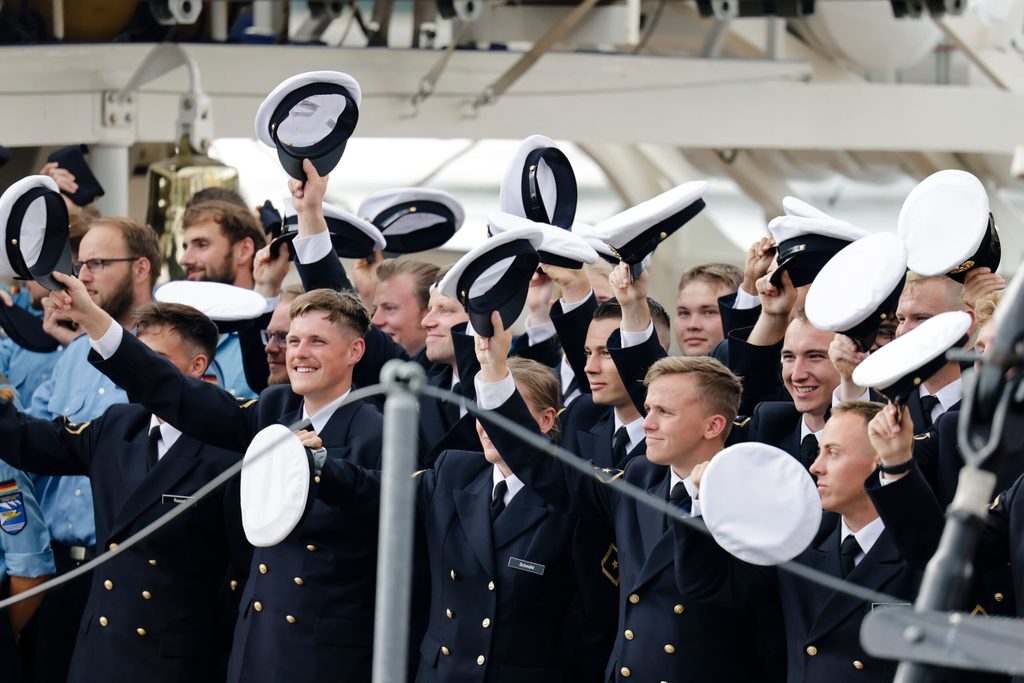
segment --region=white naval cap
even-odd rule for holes
[[[246,450],[240,476],[240,498],[243,529],[249,542],[255,547],[267,547],[281,543],[298,525],[314,500],[310,489],[314,474],[313,460],[299,438],[284,425],[273,424],[257,433]]]
[[[335,253],[342,258],[368,258],[376,251],[383,250],[387,242],[380,230],[367,220],[339,208],[327,202],[323,202],[323,212]],[[298,218],[291,197],[286,195],[283,200],[283,232],[269,243],[272,257],[276,258],[281,242],[291,242],[297,236]],[[289,257],[294,260],[293,249]]]
[[[770,278],[772,284],[779,286],[783,272],[788,272],[795,288],[810,284],[827,261],[851,242],[867,236],[868,232],[847,222],[830,217],[812,218],[796,215],[784,215],[769,222],[768,229],[778,248],[777,260],[778,266]]]
[[[692,181],[667,191],[651,199],[634,206],[598,223],[593,229],[596,236],[607,244],[620,259],[632,265],[639,264],[647,256],[655,251],[656,247],[700,212],[706,206],[703,197],[709,187],[707,181]]]
[[[540,245],[537,249],[540,263],[574,269],[580,269],[583,265],[597,262],[598,254],[583,237],[566,230],[549,224],[539,223],[497,210],[488,215],[488,227],[491,235],[498,235],[512,230],[529,229],[540,230],[542,237]]]
[[[155,290],[154,299],[159,302],[187,305],[202,313],[215,323],[221,333],[235,331],[257,318],[266,312],[267,303],[264,297],[252,290],[218,282],[179,280],[166,283]]]
[[[536,228],[519,228],[492,236],[459,259],[445,275],[437,287],[442,295],[456,299],[463,305],[474,331],[483,336],[492,336],[491,312],[498,311],[506,329],[517,319],[524,306],[530,281],[539,263],[537,251],[543,240],[542,232]]]
[[[947,363],[946,353],[953,348],[967,343],[972,317],[964,311],[953,311],[940,314],[928,319],[912,330],[903,334],[874,352],[858,365],[852,376],[853,382],[860,386],[875,389],[895,403],[904,403],[913,392]]]
[[[897,232],[905,240],[908,251],[908,266],[911,271],[924,276],[948,275],[962,284],[968,271],[977,267],[988,267],[994,272],[999,265],[1001,253],[1000,241],[991,215],[987,193],[981,181],[970,173],[959,170],[942,170],[929,176],[914,188],[906,198],[899,214]]]
[[[830,220],[838,220],[825,212],[798,198],[791,196],[787,196],[783,198],[782,203],[784,214],[788,216],[793,216],[819,220],[823,219]]]
[[[350,75],[334,71],[315,71],[300,74],[287,79],[273,89],[258,109],[255,120],[255,131],[258,139],[269,146],[276,147],[279,159],[286,172],[295,179],[306,180],[306,174],[302,167],[302,159],[309,158],[320,176],[328,175],[338,163],[357,124],[362,92],[357,81]]]
[[[532,135],[523,141],[509,165],[500,188],[499,207],[501,211],[542,223],[551,224],[563,229],[571,229],[576,212],[578,188],[574,172],[566,156],[551,139],[541,135]]]
[[[821,330],[839,332],[853,339],[863,352],[869,350],[883,321],[894,318],[899,297],[903,290],[907,265],[907,251],[901,239],[895,233],[879,233],[860,238],[842,249],[825,264],[811,285],[805,301],[805,312],[812,325]]]
[[[791,560],[807,548],[813,540],[821,524],[821,503],[814,481],[798,460],[781,449],[761,443],[751,442],[730,446],[713,457],[702,477],[699,496],[703,519],[716,542],[732,555],[746,562],[759,565],[775,565]]]
[[[3,230],[4,249],[0,250],[0,278],[15,278],[33,280],[50,290],[63,290],[64,286],[56,282],[50,275],[55,271],[74,276],[69,238],[69,218],[66,204],[55,181],[48,176],[32,175],[15,182],[0,197],[0,230]]]
[[[429,188],[407,187],[390,189],[375,193],[363,200],[356,212],[378,228],[386,240],[385,250],[393,254],[404,254],[422,252],[442,246],[462,227],[465,216],[463,207],[455,197],[444,191]]]
[[[596,235],[593,225],[579,221],[575,221],[571,229],[573,233],[581,237],[596,251],[600,258],[613,265],[618,264],[620,260],[608,245]]]

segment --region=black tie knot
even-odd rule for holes
[[[669,502],[676,507],[680,507],[689,512],[691,508],[691,497],[684,483],[681,481],[675,484],[672,488],[669,497]]]
[[[819,446],[817,438],[812,432],[803,437],[800,446],[800,459],[805,468],[809,469],[818,456]]]
[[[627,428],[624,424],[614,433],[612,443],[612,466],[622,469],[628,456],[628,450],[629,436]]]
[[[840,561],[843,578],[845,578],[852,572],[855,565],[855,558],[861,552],[861,548],[858,543],[855,536],[851,533],[841,542],[840,557]]]
[[[490,508],[490,513],[492,524],[505,509],[505,498],[508,488],[506,480],[501,480],[494,486]]]
[[[926,427],[931,427],[933,423],[932,415],[935,408],[940,405],[939,399],[933,395],[926,395],[921,397],[922,414],[924,421]]]

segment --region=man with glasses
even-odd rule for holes
[[[268,322],[266,329],[261,330],[261,340],[264,346],[268,368],[268,374],[267,385],[288,384],[290,381],[287,374],[286,357],[286,342],[291,318],[290,313],[291,304],[297,296],[303,293],[302,287],[293,285],[285,288],[282,292],[280,300]]]
[[[127,218],[109,217],[98,220],[83,237],[79,247],[78,276],[93,301],[117,321],[130,328],[132,315],[139,307],[152,302],[152,290],[160,271],[159,239],[152,229]],[[56,310],[49,298],[43,298],[45,330],[59,329],[74,340],[62,339],[66,346],[48,381],[39,386],[32,397],[28,413],[34,417],[51,420],[63,415],[73,423],[85,423],[99,416],[111,405],[128,402],[125,392],[88,363],[89,340],[70,325],[66,315]],[[57,572],[63,574],[94,556],[95,530],[92,494],[88,478],[83,476],[40,477],[36,482],[36,493],[50,530]],[[50,592],[39,611],[39,648],[37,654],[37,676],[39,681],[66,681],[72,652],[89,587],[88,581],[77,581]]]

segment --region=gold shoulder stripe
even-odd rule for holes
[[[239,408],[244,409],[248,408],[257,403],[258,399],[250,399],[243,402],[239,399]]]
[[[567,409],[567,407],[562,407],[556,412],[556,417],[560,417]]]
[[[920,441],[927,440],[931,438],[931,432],[927,432],[922,434],[913,436],[914,441]]]
[[[1000,498],[1001,494],[998,494],[990,506],[989,510],[995,510],[999,507],[1000,503]]]
[[[610,468],[595,468],[595,476],[603,483],[607,484],[612,482],[623,476],[625,470],[617,470]],[[606,477],[601,475],[612,475]]]
[[[426,470],[422,469],[413,473],[412,473],[411,477],[415,479],[422,475]]]
[[[969,615],[973,616],[989,616],[987,612],[980,604],[976,604],[974,608]]]
[[[743,427],[747,425],[747,424],[751,419],[751,417],[747,417],[741,421],[733,421],[733,425],[737,427]]]
[[[67,432],[72,435],[80,435],[92,422],[78,423],[74,423],[68,422],[65,418],[65,423],[64,427]]]

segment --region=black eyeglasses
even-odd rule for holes
[[[74,269],[79,272],[86,267],[94,274],[101,273],[108,264],[118,262],[131,262],[143,257],[134,256],[133,257],[97,259],[90,259],[80,262],[73,263]]]
[[[267,330],[261,330],[260,332],[261,340],[264,345],[268,345],[272,339],[278,346],[283,347],[286,345],[288,332],[270,332]]]

